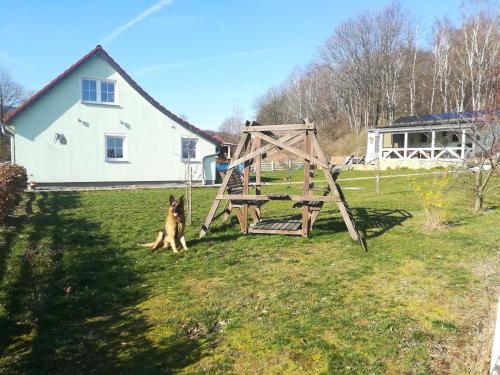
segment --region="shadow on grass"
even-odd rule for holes
[[[413,216],[407,211],[398,209],[356,208],[351,210],[355,219],[355,225],[361,234],[366,249],[366,240],[380,236],[395,227],[402,224],[406,220]],[[315,237],[321,237],[332,232],[347,232],[347,227],[339,213],[337,211],[334,216],[321,214],[318,218],[313,227],[312,235]],[[239,224],[234,215],[231,215],[230,220],[223,224],[212,226],[209,231],[212,233],[212,239],[233,241],[244,234],[238,233],[231,233],[227,230],[237,229]],[[301,220],[301,214],[288,214],[290,215],[265,217],[266,219],[295,220]],[[205,241],[205,238],[189,241],[193,245]]]
[[[383,209],[357,208],[352,210],[355,217],[357,227],[362,233],[365,239],[375,238],[385,233],[395,227],[400,225],[412,216],[408,211],[399,209]]]
[[[365,240],[377,237],[397,226],[402,224],[406,219],[413,217],[410,213],[404,210],[394,209],[386,209],[386,210],[366,208],[355,208],[350,210],[352,211],[355,219],[356,228],[361,232],[362,236]],[[347,228],[340,214],[336,213],[334,217],[325,217],[320,215],[314,226],[316,231],[316,235],[320,236],[326,232],[347,232]]]
[[[143,284],[143,277],[135,267],[135,262],[127,251],[114,245],[111,237],[103,231],[99,223],[88,220],[88,216],[78,212],[82,204],[78,193],[37,194],[30,194],[26,202],[26,217],[18,218],[12,230],[4,237],[0,267],[5,268],[5,254],[12,253],[16,258],[11,265],[18,268],[19,272],[6,275],[4,296],[0,295],[0,301],[5,312],[0,317],[0,372],[63,374],[96,372],[101,373],[171,373],[200,359],[202,342],[189,339],[181,332],[153,343],[147,336],[151,326],[136,305],[147,298],[149,291]],[[16,246],[16,238],[21,232],[24,236]]]

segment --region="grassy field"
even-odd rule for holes
[[[499,266],[499,194],[489,196],[485,212],[475,216],[468,210],[463,191],[455,188],[448,193],[449,226],[445,231],[429,233],[423,230],[424,216],[420,202],[411,191],[409,178],[382,179],[381,195],[375,194],[373,181],[342,181],[341,186],[359,189],[344,191],[368,243],[368,253],[352,242],[334,205],[326,205],[309,239],[278,236],[241,236],[235,218],[227,225],[217,221],[203,240],[196,237],[215,194],[215,188],[194,189],[194,223],[187,231],[189,250],[176,256],[169,252],[150,252],[136,244],[152,240],[162,223],[169,194],[182,195],[182,190],[134,190],[27,194],[17,214],[0,231],[0,374],[178,373],[261,373],[278,374],[333,373],[374,374],[481,373],[487,365],[493,314],[500,287]],[[265,205],[262,211],[266,217],[298,213],[289,201]],[[284,174],[268,174],[268,181],[283,181]],[[432,177],[418,176],[419,183],[425,185]],[[372,175],[349,172],[340,177]]]

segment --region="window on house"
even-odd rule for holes
[[[118,161],[122,160],[126,160],[126,137],[118,135],[105,135],[105,160],[114,160]]]
[[[115,89],[115,84],[116,83],[112,82],[103,81],[102,83],[101,81],[101,102],[112,103],[114,103]]]
[[[102,103],[111,104],[116,103],[116,82],[114,81],[93,79],[85,79],[87,78],[81,80],[82,96],[82,102],[98,103]]]
[[[84,79],[83,81],[82,79],[82,100],[85,101],[96,101],[97,99],[97,81],[93,80]]]
[[[428,139],[428,137],[427,133],[420,133],[420,142],[422,143],[426,143]]]
[[[458,135],[456,134],[452,134],[451,141],[454,142],[458,142],[459,140]]]
[[[196,159],[196,153],[197,139],[195,138],[182,138],[181,140],[182,154],[182,159],[185,160],[192,159]]]
[[[400,148],[404,146],[404,134],[394,134],[392,135],[392,139],[393,147],[395,147]]]

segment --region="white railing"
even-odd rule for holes
[[[422,147],[420,148],[381,148],[381,159],[397,159],[408,160],[412,159],[427,160],[459,160],[464,159],[467,149],[462,147]]]
[[[261,162],[261,170],[264,171],[279,171],[291,169],[303,169],[304,167],[304,163],[302,162],[286,162],[270,161],[268,162]]]

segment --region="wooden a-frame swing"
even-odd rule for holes
[[[251,123],[247,122],[242,132],[239,142],[227,171],[221,174],[222,182],[214,201],[200,232],[200,238],[205,235],[214,219],[222,215],[227,219],[230,213],[234,212],[240,224],[242,234],[254,233],[298,235],[307,237],[325,202],[335,202],[346,225],[352,240],[359,241],[366,250],[364,240],[357,229],[350,209],[336,180],[338,173],[333,173],[331,167],[321,149],[316,136],[316,129],[314,123],[305,118],[303,124],[261,125],[255,122]],[[285,150],[304,161],[304,178],[302,195],[278,194],[262,194],[261,185],[261,163],[264,158],[273,153],[281,150]],[[260,205],[273,200],[288,200],[296,202],[294,207],[302,209],[302,220],[270,220],[262,219]],[[322,195],[314,195],[314,170],[318,167],[323,171],[328,184]],[[249,194],[250,186],[249,176],[252,163],[255,168],[256,179],[255,184],[255,194]],[[226,200],[226,205],[219,215],[215,215],[221,200]],[[241,175],[235,168],[243,163],[245,172]],[[249,224],[248,217],[250,213],[253,219],[253,224]]]

